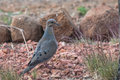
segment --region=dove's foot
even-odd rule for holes
[[[46,68],[51,69],[49,70],[54,69],[56,68],[52,65],[53,66],[51,66],[45,62],[44,64]]]

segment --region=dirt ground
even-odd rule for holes
[[[58,50],[56,54],[51,61],[48,62],[49,65],[52,65],[56,67],[57,69],[50,70],[46,68],[45,68],[43,64],[39,65],[39,67],[35,68],[39,71],[37,71],[38,75],[37,76],[37,80],[83,80],[85,74],[86,76],[85,69],[86,70],[82,62],[83,62],[82,56],[81,56],[83,52],[85,53],[86,49],[89,53],[91,50],[91,48],[95,48],[98,46],[94,45],[91,45],[83,43],[81,43],[78,45],[74,44],[76,43],[71,44],[62,42],[59,42],[59,46]],[[88,9],[90,9],[97,6],[97,5],[104,4],[108,5],[114,8],[117,6],[118,0],[0,0],[0,10],[4,11],[5,12],[23,12],[23,14],[28,14],[28,15],[36,17],[36,19],[40,17],[41,18],[47,15],[47,14],[54,13],[60,8],[63,7],[68,11],[72,18],[73,18],[77,19],[74,21],[77,26],[82,18],[83,17],[77,17],[79,16],[79,12],[77,10],[78,7],[83,6]],[[12,48],[11,43],[6,43],[0,44],[0,66],[5,66],[11,64],[12,69],[14,66],[15,71],[22,71],[27,65],[27,64],[31,58],[37,43],[38,42],[34,42],[28,41],[29,49],[31,54],[29,58],[27,55],[28,54],[24,43],[17,44],[13,44],[14,46],[14,50],[13,47]],[[103,47],[106,50],[104,51],[109,51],[109,50],[116,55],[118,55],[118,43],[110,45],[112,44],[108,43],[102,43]],[[27,78],[31,77],[30,73],[29,73],[25,75],[24,79],[27,80],[35,80],[31,78],[29,79]],[[88,76],[88,79],[84,79],[85,80],[92,80],[92,78]],[[12,54],[15,53],[14,55]]]
[[[10,11],[14,12],[19,11],[20,11],[31,14],[36,15],[38,16],[36,17],[42,17],[47,14],[49,14],[49,13],[54,11],[58,8],[62,7],[66,8],[70,15],[73,16],[77,14],[77,8],[81,6],[83,6],[89,9],[101,4],[106,4],[112,6],[110,7],[115,7],[116,3],[117,5],[117,0],[0,0],[0,9],[7,12]]]

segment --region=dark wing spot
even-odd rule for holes
[[[39,55],[42,56],[42,54]]]
[[[44,54],[46,54],[48,53],[44,51]]]
[[[41,60],[37,60],[34,62],[29,64],[29,66],[37,65],[38,64],[42,61]]]
[[[38,55],[37,60],[39,60],[39,56]]]

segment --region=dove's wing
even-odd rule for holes
[[[56,41],[52,40],[48,40],[50,41],[45,41],[42,43],[39,51],[37,51],[37,53],[33,55],[32,59],[31,60],[28,64],[28,66],[32,66],[38,64],[47,60],[51,58],[55,53],[57,49],[57,45]]]
[[[34,55],[38,53],[39,50],[40,52],[41,48],[41,44],[45,44],[44,43],[46,39],[43,37],[39,40],[39,41],[37,45],[33,55],[31,59],[33,59],[34,56],[36,56]],[[29,64],[29,63],[28,62],[28,64]]]

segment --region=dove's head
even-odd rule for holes
[[[49,19],[46,24],[47,24],[48,27],[51,27],[60,26],[55,19]]]

